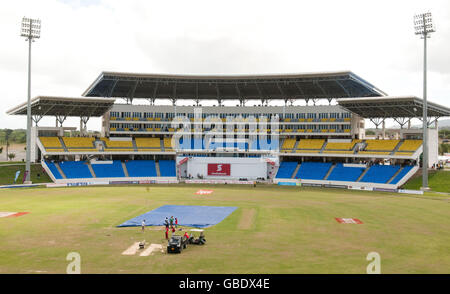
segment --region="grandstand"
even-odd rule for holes
[[[32,161],[39,161],[55,183],[70,183],[119,181],[123,182],[150,181],[156,182],[202,180],[264,181],[270,183],[290,182],[315,185],[341,185],[365,187],[398,188],[418,170],[422,151],[421,130],[403,126],[421,113],[422,100],[415,97],[392,97],[351,72],[339,72],[281,75],[215,76],[139,74],[103,72],[79,98],[39,96],[32,99],[32,112],[34,124],[32,131]],[[436,122],[439,117],[450,116],[450,109],[433,103],[428,104],[431,122]],[[386,137],[383,122],[387,117],[403,123],[395,137]],[[88,136],[86,124],[90,117],[101,117],[101,136]],[[437,161],[437,131],[431,127],[429,141],[430,165]],[[79,136],[70,135],[75,128],[62,127],[66,117],[80,117]],[[378,131],[377,138],[366,138],[365,133],[365,119],[369,119],[382,129]],[[53,116],[56,120],[56,127],[42,127],[37,125],[43,116]],[[26,103],[7,111],[11,115],[26,115]],[[201,106],[202,100],[216,100],[217,106]],[[193,105],[177,105],[178,100],[193,101]],[[169,99],[173,105],[164,105],[155,101]],[[260,103],[254,106],[245,106],[249,99]],[[282,101],[285,105],[271,104],[274,100]],[[148,104],[132,103],[137,100],[150,102]],[[300,100],[304,102],[302,106],[293,103]],[[231,101],[238,101],[238,105],[230,106]]]

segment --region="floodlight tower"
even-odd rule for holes
[[[31,45],[36,39],[40,38],[41,22],[39,19],[34,19],[23,17],[21,27],[21,36],[26,38],[28,42],[28,89],[27,112],[27,118],[26,153],[25,183],[31,183],[30,178],[31,141],[31,102],[30,104],[31,96]]]
[[[427,98],[427,39],[431,37],[431,33],[436,32],[432,19],[432,14],[429,12],[426,13],[418,14],[414,16],[414,20],[415,34],[420,35],[424,42],[424,48],[423,89],[423,164],[422,168],[423,172],[422,187],[423,191],[428,189],[428,131]]]

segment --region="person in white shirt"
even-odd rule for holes
[[[142,232],[144,232],[145,228],[145,219],[144,219],[141,224]]]

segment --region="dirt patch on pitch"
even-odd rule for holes
[[[254,208],[244,208],[242,214],[241,218],[238,224],[238,229],[242,230],[246,230],[251,229],[252,226],[255,220],[256,214],[256,209]]]

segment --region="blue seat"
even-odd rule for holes
[[[86,162],[82,161],[64,161],[59,163],[59,165],[61,169],[68,179],[79,178],[92,178],[92,175],[88,167]]]
[[[55,178],[56,179],[63,179],[63,178],[56,166],[53,162],[47,161],[46,162],[46,163],[51,172]]]
[[[160,175],[163,177],[176,177],[176,173],[175,162],[174,160],[159,160]]]
[[[364,171],[366,169],[363,167],[344,167],[343,163],[338,163],[334,168],[327,179],[327,180],[334,181],[344,181],[355,182],[360,176]]]
[[[400,166],[396,165],[375,165],[370,167],[370,168],[367,172],[363,177],[360,182],[379,183],[387,183],[392,176],[400,169]]]
[[[132,177],[156,177],[157,175],[156,171],[155,162],[154,160],[130,160],[126,162],[125,163],[129,176]]]
[[[287,162],[283,161],[281,163],[277,173],[276,178],[289,179],[290,179],[298,164],[297,162]]]
[[[125,175],[122,166],[121,161],[117,160],[113,160],[112,164],[92,164],[92,167],[94,171],[97,178],[101,178],[120,177],[125,177]]]
[[[414,167],[412,166],[405,166],[397,175],[390,184],[396,184]]]
[[[302,163],[301,163],[300,167],[295,177],[297,179],[323,180],[332,165],[332,163],[315,162],[304,162]]]

